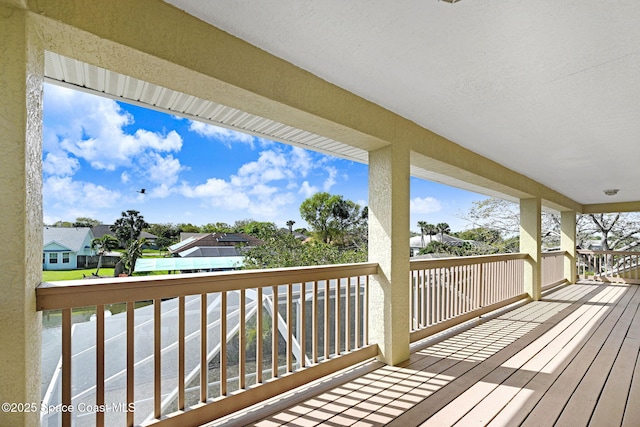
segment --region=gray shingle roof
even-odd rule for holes
[[[43,240],[45,248],[50,243],[55,242],[68,248],[74,252],[78,252],[82,250],[88,232],[91,233],[91,229],[81,227],[77,228],[57,227],[45,227],[43,231]],[[90,238],[92,238],[93,234],[90,234]]]

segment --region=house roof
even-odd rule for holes
[[[229,246],[221,246],[217,247],[193,247],[180,252],[179,255],[182,257],[214,257],[237,256],[242,256],[238,248]]]
[[[244,245],[249,247],[263,245],[263,241],[252,236],[242,233],[213,233],[198,237],[189,237],[188,239],[169,247],[169,252],[176,254],[195,247],[219,247],[223,246],[230,247],[234,247],[238,245]]]
[[[90,228],[82,227],[75,228],[65,227],[44,227],[43,232],[43,241],[45,249],[49,245],[56,243],[61,246],[68,248],[71,252],[78,252],[85,248],[85,243],[88,235],[90,240],[94,237]]]

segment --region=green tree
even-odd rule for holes
[[[90,228],[102,224],[102,222],[98,220],[86,217],[78,217],[73,224],[73,227],[86,227]]]
[[[418,221],[417,226],[419,227],[421,235],[421,247],[425,248],[425,242],[424,237],[428,223],[425,221]]]
[[[265,240],[265,244],[251,249],[245,254],[244,269],[251,269],[278,268],[315,265],[320,265],[363,262],[367,260],[367,252],[359,250],[346,250],[325,242],[315,241],[304,243],[297,239],[290,232],[278,230],[275,234]]]
[[[178,226],[174,224],[170,223],[166,223],[162,224],[151,224],[144,230],[160,238],[164,238],[168,239],[171,243],[170,244],[178,241],[180,232]]]
[[[73,223],[68,221],[57,220],[52,226],[55,227],[61,227],[68,228],[73,227]]]
[[[143,246],[147,243],[146,239],[142,238],[142,239],[130,241],[126,248],[125,252],[122,253],[121,260],[124,271],[127,275],[132,275],[135,270],[135,265],[138,258],[142,256],[142,252]]]
[[[438,223],[436,226],[437,231],[440,233],[440,241],[443,242],[444,240],[444,234],[451,232],[450,227],[447,223]]]
[[[161,252],[167,250],[168,247],[172,245],[173,241],[165,237],[161,236],[156,239],[156,245],[157,247]]]
[[[275,234],[278,228],[273,222],[264,222],[252,220],[242,220],[240,221],[236,221],[233,228],[234,232],[244,233],[256,237],[260,239],[266,239]]]
[[[301,217],[310,225],[317,240],[327,244],[332,243],[344,247],[362,247],[362,229],[367,227],[368,219],[368,210],[365,208],[361,210],[359,205],[338,195],[332,195],[325,192],[315,194],[303,202],[300,207]]]
[[[95,274],[97,276],[101,267],[102,263],[103,256],[107,253],[115,249],[119,246],[118,240],[109,234],[106,234],[101,237],[92,239],[91,244],[91,248],[95,250],[99,256],[97,267]]]
[[[180,233],[184,232],[185,233],[197,233],[201,232],[200,227],[197,226],[189,223],[182,223],[177,225],[179,232]]]
[[[129,242],[139,239],[140,235],[144,228],[150,227],[144,220],[143,216],[136,210],[127,210],[126,212],[122,212],[120,217],[110,228],[121,242],[125,242],[125,247],[129,247]]]
[[[217,222],[215,223],[209,223],[204,225],[200,227],[200,232],[205,233],[226,233],[233,232],[232,228],[229,224],[221,222]]]

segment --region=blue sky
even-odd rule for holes
[[[304,199],[319,191],[339,194],[364,206],[368,198],[368,169],[365,165],[244,134],[46,83],[44,102],[43,172],[44,220],[47,225],[60,220],[72,221],[79,217],[92,217],[110,225],[124,210],[137,209],[149,223],[191,223],[197,225],[219,222],[233,223],[237,220],[250,218],[261,221],[271,221],[283,227],[288,219],[296,221],[295,227],[305,226],[298,209]],[[469,225],[460,217],[470,209],[472,201],[483,200],[485,196],[418,179],[411,178],[411,229],[417,231],[416,221],[422,220],[432,223],[447,222],[455,232]],[[142,188],[147,189],[145,194],[137,193]]]

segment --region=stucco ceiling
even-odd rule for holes
[[[459,144],[585,204],[640,200],[640,167],[640,24],[640,3],[634,0],[567,1],[463,0],[454,4],[436,0],[416,0],[401,2],[360,0],[340,1],[261,0],[257,1],[219,0],[211,3],[194,0],[167,0],[171,4],[215,26],[316,75],[415,122]],[[615,197],[604,196],[603,189],[621,189]]]

